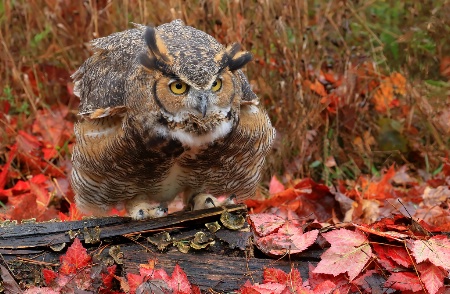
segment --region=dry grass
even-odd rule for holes
[[[0,8],[0,88],[2,99],[10,102],[12,106],[10,113],[18,115],[24,120],[32,119],[37,109],[57,103],[69,104],[75,112],[77,101],[67,90],[68,76],[90,55],[88,40],[132,27],[131,22],[157,25],[177,18],[216,37],[221,43],[239,42],[254,54],[255,62],[247,66],[247,73],[255,91],[267,107],[279,135],[273,152],[269,159],[268,174],[281,174],[286,171],[293,176],[311,176],[328,180],[356,177],[360,173],[374,173],[393,162],[408,163],[413,167],[433,171],[440,166],[440,156],[445,156],[449,149],[449,130],[442,113],[448,106],[448,86],[439,74],[439,61],[450,54],[448,46],[450,7],[447,1],[424,1],[412,4],[373,0],[353,1],[262,0],[256,1],[182,0],[160,1],[128,0],[124,1],[91,0],[87,1],[57,0],[2,0]],[[376,74],[387,73],[394,69],[402,72],[409,80],[408,92],[401,103],[403,108],[382,113],[376,112],[370,102],[373,90],[361,93],[361,89],[369,89],[369,79],[360,71],[352,71],[368,63],[374,65]],[[327,113],[325,104],[304,85],[304,81],[318,78],[320,70],[330,71],[345,77],[343,90],[344,104],[334,115]],[[0,151],[15,139],[4,133]],[[400,141],[392,148],[385,142]],[[8,121],[1,121],[2,129],[7,127]],[[355,138],[362,139],[362,146],[355,143]],[[333,158],[337,164],[330,163]]]

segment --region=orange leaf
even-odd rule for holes
[[[440,74],[445,77],[450,78],[450,56],[446,56],[441,59],[440,68]]]
[[[317,94],[323,97],[327,96],[327,93],[324,86],[320,81],[316,79],[310,86],[310,89]]]
[[[376,91],[373,96],[373,100],[375,107],[376,110],[383,113],[386,112],[394,98],[394,96],[393,87],[391,82],[388,78],[387,80],[384,80]]]
[[[382,200],[393,197],[392,193],[393,189],[392,185],[390,184],[390,180],[395,176],[396,172],[393,164],[385,174],[384,174],[379,182],[369,182],[363,177],[360,178],[363,198],[368,199],[375,199]]]
[[[71,203],[69,208],[69,212],[68,215],[66,215],[61,212],[58,213],[60,220],[65,221],[72,221],[81,220],[84,215],[84,214],[79,211],[74,203]]]

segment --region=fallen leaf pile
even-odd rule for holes
[[[447,235],[435,232],[437,228],[430,226],[423,222],[419,223],[399,214],[389,218],[384,218],[370,225],[344,224],[338,226],[322,225],[316,222],[303,224],[295,220],[286,220],[267,213],[249,215],[251,226],[256,238],[256,246],[262,251],[272,256],[290,256],[294,259],[310,247],[325,249],[316,265],[309,264],[309,276],[303,278],[294,266],[288,274],[276,268],[264,268],[262,283],[252,283],[248,281],[239,289],[240,293],[377,293],[389,293],[393,290],[406,291],[413,293],[447,293],[449,284],[443,284],[450,274],[450,241]],[[75,289],[93,291],[100,293],[200,293],[200,289],[190,283],[184,272],[177,264],[170,275],[163,269],[157,268],[154,260],[139,266],[139,274],[127,273],[125,277],[119,276],[117,265],[107,266],[101,263],[96,263],[77,238],[61,258],[58,271],[43,268],[42,273],[47,287],[31,287],[24,293],[54,293],[69,292]]]
[[[133,294],[138,293],[190,293],[194,294],[201,293],[199,288],[189,282],[185,273],[177,264],[170,276],[164,269],[155,269],[155,261],[151,261],[147,264],[141,264],[139,270],[139,274],[128,273],[126,278],[118,276],[117,265],[106,266],[101,262],[95,263],[81,243],[79,239],[75,238],[73,244],[68,248],[66,253],[61,257],[59,269],[55,271],[48,269],[43,269],[42,274],[45,281],[46,287],[39,287],[33,286],[26,290],[23,294],[34,294],[73,293],[77,290],[92,291],[96,293],[129,293]]]
[[[8,136],[13,137],[15,143],[9,146],[6,156],[6,163],[1,167],[0,180],[0,198],[3,208],[0,212],[0,219],[20,220],[34,218],[38,221],[42,221],[57,218],[61,210],[61,205],[73,203],[73,196],[67,176],[70,170],[70,151],[73,140],[73,123],[66,118],[69,112],[68,106],[58,105],[52,108],[38,110],[38,115],[29,125],[21,125],[24,121],[19,120],[19,116],[9,116],[0,113],[0,118],[8,120],[9,126],[6,130]]]

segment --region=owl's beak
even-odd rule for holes
[[[206,115],[207,109],[207,95],[205,94],[200,94],[198,103],[199,102],[196,109],[200,112],[202,113],[203,119]]]

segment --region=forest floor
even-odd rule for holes
[[[77,119],[78,98],[74,94],[70,76],[90,54],[89,40],[132,27],[131,22],[160,24],[177,18],[212,35],[225,45],[237,41],[254,55],[254,61],[247,66],[246,73],[253,88],[267,108],[278,134],[273,150],[268,157],[265,175],[255,198],[246,202],[249,209],[249,221],[256,249],[272,258],[293,258],[311,246],[318,246],[326,250],[315,268],[311,265],[309,278],[302,280],[295,268],[287,273],[267,267],[262,284],[247,283],[238,290],[244,293],[335,293],[350,292],[375,293],[401,291],[412,293],[450,293],[450,98],[450,3],[444,0],[415,3],[404,1],[292,1],[290,6],[281,1],[170,1],[168,6],[157,1],[60,1],[48,0],[14,1],[4,0],[0,4],[0,211],[3,227],[26,219],[73,221],[84,217],[76,208],[68,178],[71,167],[71,152],[74,142],[73,126]],[[29,293],[59,293],[71,288],[92,291],[107,293],[139,293],[139,286],[152,280],[164,281],[159,285],[168,291],[187,293],[199,291],[179,266],[170,274],[151,263],[142,266],[140,275],[119,278],[115,274],[116,266],[108,267],[100,282],[94,283],[89,271],[93,264],[92,258],[78,241],[73,242],[57,267],[43,269],[39,284],[20,286]],[[14,283],[3,278],[3,289],[10,289]]]

